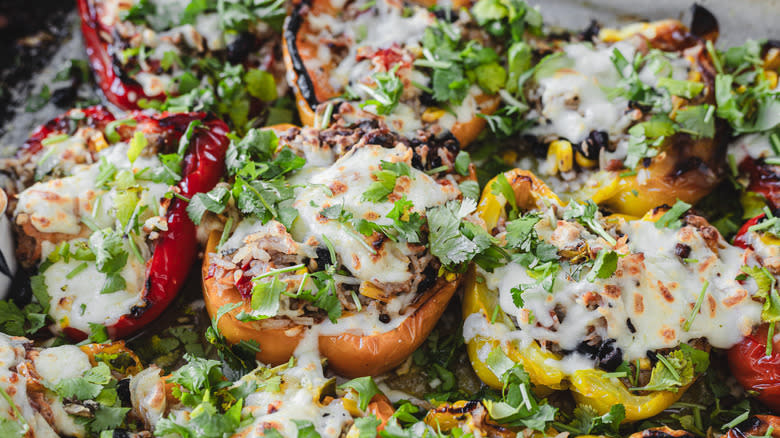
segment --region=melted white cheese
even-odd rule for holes
[[[385,217],[395,204],[390,200],[376,203],[363,201],[362,196],[374,180],[371,175],[380,168],[380,161],[405,162],[411,169],[411,176],[402,176],[398,178],[393,196],[400,198],[403,194],[414,204],[413,211],[422,212],[427,208],[443,204],[457,197],[458,191],[456,187],[442,185],[426,174],[411,167],[412,151],[402,144],[392,149],[372,145],[352,150],[332,165],[311,177],[307,186],[298,191],[294,205],[300,214],[291,231],[296,241],[315,246],[325,246],[323,236],[330,240],[340,261],[359,280],[391,283],[408,281],[412,278],[409,271],[408,244],[386,241],[375,255],[366,247],[367,243],[358,241],[360,235],[349,225],[320,216],[321,209],[333,206],[340,206],[357,220],[363,218],[384,225],[392,224],[391,220]]]
[[[56,385],[63,380],[66,379],[79,377],[92,368],[89,358],[81,349],[73,345],[63,345],[56,347],[48,348],[41,351],[34,360],[35,369],[43,380],[52,385]]]
[[[602,340],[615,339],[615,345],[622,350],[624,359],[631,360],[644,357],[647,351],[673,347],[696,338],[706,338],[713,347],[730,348],[760,322],[761,304],[752,299],[757,287],[751,280],[741,284],[736,280],[741,266],[751,263],[745,252],[720,240],[717,253],[712,251],[698,232],[691,225],[675,230],[666,228],[660,229],[647,220],[622,223],[621,230],[628,238],[627,246],[621,247],[617,271],[608,278],[588,282],[584,273],[574,274],[574,267],[566,263],[558,273],[551,294],[539,286],[530,286],[522,295],[524,302],[522,308],[514,305],[511,290],[521,284],[531,284],[535,281],[521,265],[513,263],[485,275],[489,288],[499,291],[501,310],[517,319],[518,329],[510,336],[525,345],[533,340],[554,342],[565,350],[573,350],[595,332]],[[539,236],[561,248],[568,242],[584,239],[593,251],[607,247],[606,243],[580,227],[559,221],[554,232],[550,226],[549,220],[546,216],[536,227]],[[490,328],[473,316],[469,316],[463,335],[468,339],[489,332]],[[687,331],[684,327],[706,283],[708,283],[700,310]],[[677,243],[688,245],[691,249],[687,264],[674,254]],[[583,360],[573,359],[563,367],[569,370],[587,365]],[[565,313],[561,321],[555,315],[556,311]],[[628,326],[628,319],[636,330],[632,333]],[[573,233],[561,233],[563,228],[570,228]],[[529,311],[534,317],[529,322]]]
[[[32,405],[27,390],[27,379],[24,374],[17,372],[16,367],[23,366],[26,359],[26,349],[24,345],[30,342],[25,339],[13,337],[0,333],[0,386],[10,397],[16,408],[12,407],[4,397],[0,397],[0,418],[15,421],[19,421],[16,410],[20,412],[24,420],[28,425],[33,436],[39,438],[56,438],[60,436]],[[68,368],[59,363],[59,368]]]
[[[112,189],[107,191],[96,188],[95,183],[99,173],[99,163],[89,165],[77,166],[71,176],[37,183],[20,193],[15,215],[23,213],[28,214],[35,229],[43,233],[60,233],[76,235],[81,229],[81,217],[88,213],[100,227],[113,226],[116,221],[112,200],[119,191]],[[129,170],[135,173],[147,168],[154,169],[161,164],[156,156],[141,156],[131,165],[127,157],[128,143],[119,143],[101,151],[100,155],[119,170]],[[159,201],[168,190],[168,185],[146,181],[137,181],[144,188],[140,202],[153,207],[148,211],[153,215],[159,214]],[[101,209],[97,214],[93,211],[99,197]]]
[[[589,43],[574,43],[566,45],[563,50],[564,57],[561,63],[567,66],[557,70],[551,75],[538,79],[538,89],[534,91],[541,97],[541,109],[530,113],[531,117],[542,117],[544,121],[530,130],[532,134],[552,139],[565,138],[575,145],[586,139],[592,130],[606,130],[610,139],[618,147],[614,153],[607,153],[607,159],[625,159],[627,142],[623,141],[627,130],[633,121],[627,100],[622,96],[613,97],[608,95],[609,90],[620,86],[620,75],[611,59],[616,49],[631,63],[636,55],[636,39],[608,45],[593,45]],[[649,62],[638,72],[639,79],[647,85],[654,86],[660,76],[686,79],[689,65],[686,59],[660,53],[656,56],[664,62]],[[624,74],[630,73],[628,66]]]
[[[129,245],[125,244],[124,250],[129,253],[127,262],[123,269],[119,272],[126,284],[125,289],[102,295],[100,291],[106,279],[105,274],[99,272],[94,262],[82,262],[71,258],[69,262],[62,260],[51,265],[42,273],[50,298],[50,315],[62,327],[73,327],[90,334],[89,323],[110,325],[116,322],[120,317],[129,313],[132,307],[144,305],[142,292],[144,288],[146,275],[146,264],[139,261],[132,253]],[[83,263],[87,263],[86,267],[71,278],[67,276]],[[82,239],[74,239],[71,243],[85,241]]]

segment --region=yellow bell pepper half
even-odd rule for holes
[[[477,335],[467,342],[467,352],[475,372],[484,383],[496,389],[502,389],[502,383],[483,360],[488,352],[499,346],[509,358],[517,363],[521,363],[538,390],[571,390],[578,403],[590,405],[601,415],[607,413],[614,404],[623,404],[626,410],[626,422],[638,421],[655,415],[667,408],[681,396],[686,388],[680,388],[678,392],[660,391],[644,395],[633,395],[618,379],[605,377],[603,369],[582,370],[569,374],[554,365],[561,358],[534,342],[523,348],[513,342],[503,342],[496,338]],[[498,292],[489,289],[473,267],[467,275],[463,304],[464,319],[474,314],[480,314],[495,327],[497,333],[514,330],[514,325],[508,316],[499,309]],[[542,182],[528,171],[514,169],[503,174],[515,191],[518,206],[526,210],[543,202],[560,202],[557,196]],[[492,188],[495,178],[485,186],[478,208],[478,214],[483,219],[488,230],[493,229],[504,214],[507,200],[493,193]],[[663,211],[650,211],[641,220],[655,220],[662,215]],[[528,193],[518,193],[524,190]]]

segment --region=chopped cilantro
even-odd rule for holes
[[[679,228],[682,224],[680,220],[681,216],[687,212],[691,207],[691,205],[678,199],[672,207],[668,210],[655,222],[655,226],[657,229],[668,228]]]
[[[586,278],[588,282],[594,282],[596,278],[605,279],[612,276],[617,268],[618,255],[615,251],[609,250],[601,250],[598,254],[591,269]]]
[[[351,380],[339,386],[340,389],[352,389],[358,394],[359,402],[359,408],[364,411],[366,410],[371,399],[376,395],[381,394],[381,392],[371,376],[365,376],[367,377],[362,377]]]
[[[569,220],[574,219],[582,225],[587,227],[593,232],[601,237],[611,245],[615,245],[616,241],[602,226],[597,217],[598,207],[592,200],[589,200],[584,204],[573,202],[568,205],[564,213],[564,219]]]

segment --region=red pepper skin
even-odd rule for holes
[[[744,249],[748,249],[750,245],[747,242],[747,236],[749,228],[759,223],[765,216],[765,214],[761,214],[751,219],[744,223],[737,233],[734,239],[734,245]]]
[[[40,126],[33,132],[23,145],[17,152],[17,156],[37,153],[43,146],[41,142],[49,136],[53,134],[57,134],[70,133],[73,122],[78,126],[89,126],[103,131],[107,124],[115,120],[114,115],[106,108],[102,106],[94,106],[82,109],[72,109]],[[75,120],[70,117],[79,112],[84,113],[84,118],[80,120]]]
[[[115,58],[116,54],[110,52],[108,42],[100,35],[112,35],[112,30],[102,25],[98,18],[98,14],[89,0],[76,0],[81,20],[81,27],[87,54],[92,70],[101,89],[108,100],[122,109],[127,110],[139,109],[137,102],[141,98],[149,100],[164,100],[166,96],[164,93],[152,96],[146,95],[141,85],[125,73]]]
[[[742,340],[728,351],[728,362],[733,375],[744,388],[758,393],[757,398],[776,411],[780,411],[780,342],[773,342],[772,354],[766,357],[766,346],[768,325],[764,324],[753,330],[753,333]],[[751,249],[747,239],[749,228],[761,222],[766,214],[762,214],[747,221],[739,230],[734,240],[735,245],[744,249]]]
[[[775,411],[780,411],[780,342],[774,342],[771,356],[766,356],[767,325],[763,325],[754,330],[752,334],[746,337],[728,351],[728,362],[733,375],[744,388],[758,393],[757,398]]]
[[[186,212],[187,202],[173,197],[166,213],[168,230],[160,233],[156,241],[152,256],[147,263],[145,288],[142,292],[145,306],[132,308],[131,313],[121,317],[115,324],[106,327],[109,337],[113,339],[125,338],[141,329],[160,315],[177,295],[196,261],[198,246],[196,235],[196,227]],[[151,116],[135,113],[130,116],[138,121],[138,126],[148,133],[165,133],[168,141],[178,142],[191,121],[199,120],[203,123],[192,135],[189,147],[182,164],[182,178],[176,186],[182,196],[190,198],[197,193],[206,192],[212,189],[223,175],[225,168],[224,162],[229,140],[226,135],[229,131],[228,126],[222,121],[204,113],[166,114]],[[85,339],[87,334],[77,329],[69,327],[63,330],[67,336],[76,341]]]
[[[749,175],[750,182],[746,190],[762,194],[766,198],[767,202],[772,210],[780,209],[780,174],[777,173],[777,166],[767,164],[760,160],[756,160],[750,157],[748,157],[741,162],[739,166],[740,172]]]

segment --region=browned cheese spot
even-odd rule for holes
[[[670,342],[674,341],[676,337],[675,332],[673,329],[665,325],[663,325],[659,333],[662,338],[668,342]]]
[[[743,301],[748,295],[746,289],[738,289],[736,293],[733,295],[724,299],[722,304],[726,307],[732,307],[737,305]]]
[[[641,294],[635,292],[634,297],[634,309],[636,314],[642,314],[644,310],[643,297]]]
[[[671,293],[669,289],[659,280],[657,283],[658,285],[659,291],[663,297],[667,302],[674,302],[674,297]]]
[[[619,298],[621,295],[621,289],[619,286],[615,285],[607,284],[604,288],[603,295],[615,299]]]
[[[335,181],[331,183],[329,187],[332,192],[334,196],[336,196],[343,193],[347,191],[348,188],[347,185],[340,181]]]

